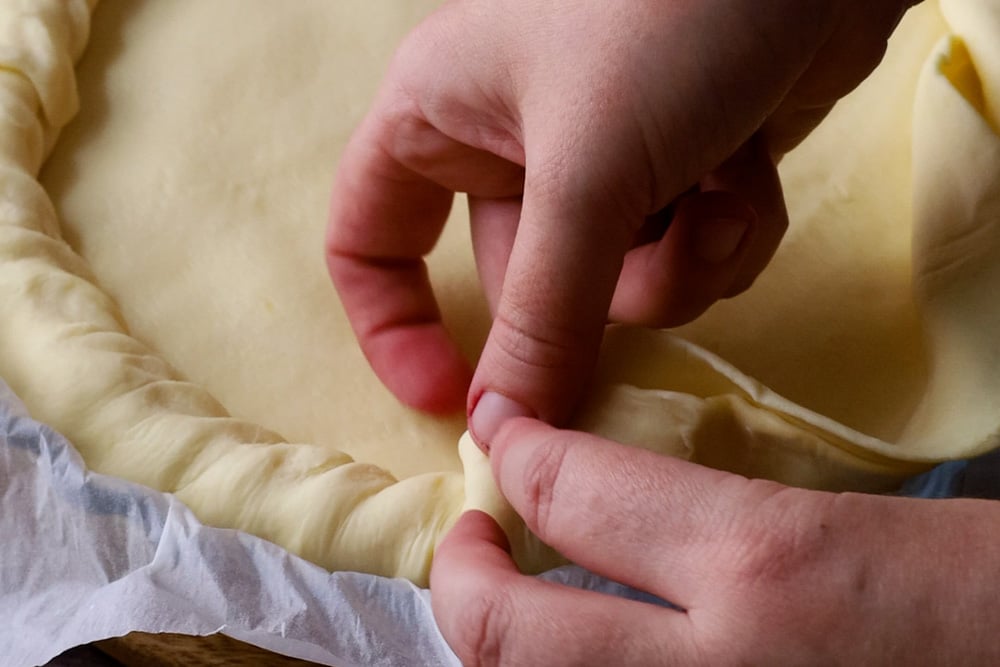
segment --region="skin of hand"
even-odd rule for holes
[[[466,512],[438,548],[431,573],[432,602],[442,633],[465,665],[478,665],[891,665],[1000,664],[1000,607],[996,599],[1000,542],[994,538],[1000,503],[978,500],[932,500],[809,491],[744,478],[522,418],[505,421],[494,439],[490,462],[501,490],[535,533],[574,561],[602,575],[674,602],[683,612],[558,585],[519,574],[506,549],[506,537],[489,516],[478,512]]]
[[[587,0],[555,3],[548,0],[452,0],[426,20],[400,46],[373,106],[344,151],[335,181],[326,246],[328,268],[362,348],[377,375],[404,404],[442,414],[465,405],[474,437],[486,448],[500,422],[511,416],[533,416],[557,425],[568,419],[589,379],[607,319],[663,327],[689,321],[716,300],[745,290],[771,257],[788,223],[774,161],[803,138],[836,102],[872,71],[909,0]],[[423,260],[441,234],[455,192],[468,192],[477,264],[495,320],[474,374],[442,324]]]
[[[994,503],[970,500],[936,501],[806,491],[744,478],[548,426],[523,415],[558,424],[569,416],[590,374],[606,319],[666,327],[694,318],[714,301],[745,290],[770,259],[787,224],[775,163],[876,66],[908,0],[635,0],[628,3],[453,0],[423,23],[400,48],[373,107],[350,142],[337,173],[327,240],[327,264],[363,349],[378,376],[405,404],[442,413],[466,403],[474,436],[487,447],[500,489],[537,535],[576,562],[598,573],[676,602],[683,612],[549,584],[518,574],[498,525],[482,513],[466,513],[436,551],[431,580],[435,613],[447,640],[466,664],[992,664],[1000,661],[995,591],[1000,546],[990,533],[1000,511]],[[423,262],[441,232],[455,192],[468,192],[477,264],[495,320],[475,375],[444,330]]]

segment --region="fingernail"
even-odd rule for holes
[[[749,225],[747,221],[735,218],[718,218],[703,221],[696,230],[695,249],[699,257],[705,261],[714,264],[722,263],[731,257],[736,251],[745,235]]]
[[[469,428],[474,440],[484,452],[488,453],[492,442],[501,425],[508,419],[519,417],[535,417],[532,411],[515,401],[495,392],[487,391],[481,395],[469,418]]]

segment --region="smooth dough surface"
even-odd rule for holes
[[[523,567],[539,570],[559,559],[528,533],[494,490],[486,463],[466,437],[457,448],[463,420],[434,420],[399,406],[372,375],[354,342],[322,263],[327,192],[339,151],[364,112],[396,43],[436,2],[304,1],[277,6],[265,0],[104,1],[89,24],[94,2],[0,0],[0,296],[8,313],[0,323],[0,372],[34,413],[70,436],[91,468],[176,493],[206,522],[254,532],[331,569],[352,569],[425,581],[435,544],[465,507],[482,507],[502,520]],[[928,1],[906,16],[883,64],[781,167],[793,225],[773,264],[751,290],[674,333],[609,328],[596,390],[575,426],[617,439],[738,472],[816,488],[886,490],[937,461],[973,455],[995,447],[1000,419],[1000,216],[1000,7],[987,0]],[[458,205],[430,268],[449,325],[473,358],[489,323],[471,260],[464,211]],[[74,79],[73,63],[91,30],[91,39]],[[34,177],[54,144],[40,179]]]

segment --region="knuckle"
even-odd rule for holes
[[[518,508],[528,525],[543,539],[550,533],[549,526],[553,513],[556,495],[555,491],[563,472],[569,445],[563,440],[556,437],[549,437],[536,447],[523,472],[524,507]]]
[[[465,665],[486,666],[501,665],[505,652],[504,648],[512,631],[513,623],[512,602],[507,588],[497,588],[477,597],[464,615],[464,620],[459,624],[460,634],[454,641],[453,648]]]
[[[574,342],[580,339],[579,333],[557,325],[549,318],[533,316],[526,308],[519,308],[511,304],[512,299],[507,298],[494,323],[491,333],[494,345],[514,367],[525,367],[555,371],[570,371],[574,368],[578,347]]]
[[[799,556],[795,539],[776,530],[770,525],[758,525],[742,539],[741,547],[735,556],[736,561],[733,573],[737,582],[746,587],[765,586],[787,576],[792,570],[796,569],[795,562]]]
[[[812,514],[809,506],[800,502],[801,491],[770,484],[751,482],[752,486],[759,487],[764,493],[764,498],[753,503],[750,516],[756,515],[761,518],[746,521],[747,515],[743,514],[741,527],[737,528],[730,544],[738,545],[731,552],[731,572],[737,585],[743,588],[757,589],[787,583],[799,576],[821,557],[829,541],[829,525],[822,517]]]

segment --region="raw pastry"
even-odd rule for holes
[[[484,507],[503,521],[522,567],[534,571],[559,561],[520,524],[496,492],[484,460],[467,439],[456,449],[463,422],[429,419],[397,405],[363,363],[324,271],[321,253],[327,191],[338,151],[362,114],[397,39],[436,3],[303,0],[277,8],[264,0],[106,2],[95,14],[91,44],[77,71],[82,108],[36,180],[57,135],[78,110],[73,64],[85,45],[93,2],[82,0],[0,0],[0,321],[0,373],[35,414],[71,437],[90,467],[175,493],[206,522],[259,534],[330,569],[352,569],[425,581],[435,544],[465,507]],[[606,339],[598,386],[576,426],[631,443],[734,471],[817,488],[885,490],[939,460],[970,456],[995,447],[1000,416],[1000,304],[1000,155],[1000,8],[989,0],[925,2],[905,18],[883,64],[782,167],[793,225],[774,263],[752,290],[675,333],[610,328]],[[447,321],[473,356],[489,324],[472,269],[463,213],[457,209],[431,265]]]

